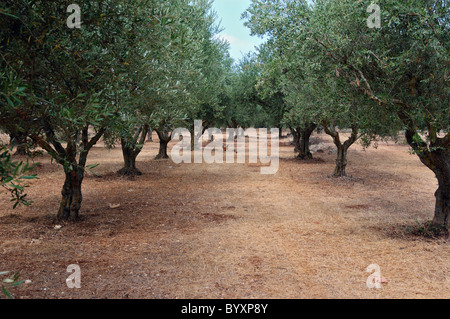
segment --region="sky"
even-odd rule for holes
[[[218,19],[223,30],[219,36],[225,39],[229,42],[231,47],[230,52],[231,57],[237,62],[241,59],[243,55],[251,51],[255,52],[255,46],[258,46],[265,41],[256,36],[252,37],[248,28],[244,26],[244,20],[241,20],[241,15],[251,5],[251,0],[214,0],[214,7],[217,13]]]

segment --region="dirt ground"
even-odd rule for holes
[[[335,156],[327,152],[315,154],[315,161],[301,162],[294,158],[293,149],[286,140],[282,141],[280,169],[277,175],[261,175],[259,164],[175,164],[171,161],[153,161],[159,147],[155,136],[155,142],[147,144],[137,163],[144,175],[133,180],[114,175],[122,166],[121,148],[108,151],[100,144],[90,153],[89,164],[101,164],[95,171],[102,177],[88,174],[83,185],[82,221],[75,224],[61,224],[62,228],[56,231],[54,222],[63,181],[63,171],[46,156],[40,158],[39,181],[33,181],[28,193],[35,205],[12,210],[7,194],[0,195],[0,270],[21,270],[22,278],[32,281],[11,290],[15,298],[76,298],[238,299],[367,298],[450,298],[450,249],[448,238],[433,239],[416,235],[417,223],[432,219],[437,182],[432,172],[420,163],[417,157],[409,154],[407,146],[380,142],[378,149],[371,148],[366,151],[355,145],[349,153],[348,179],[332,179]],[[370,264],[378,264],[387,282],[379,289],[368,289],[366,282],[369,274],[366,270]],[[69,289],[66,284],[67,266],[77,264],[81,269],[81,289]],[[331,143],[331,138],[316,135],[313,141]]]

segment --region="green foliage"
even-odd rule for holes
[[[284,121],[301,123],[306,120],[324,118],[342,127],[355,123],[369,134],[389,135],[401,128],[399,123],[414,131],[428,131],[428,141],[436,140],[436,132],[449,130],[450,115],[448,111],[449,93],[449,39],[448,2],[443,0],[433,2],[428,5],[423,1],[382,1],[382,30],[367,27],[367,8],[371,1],[335,0],[319,0],[312,2],[286,0],[282,1],[254,0],[244,16],[254,34],[268,36],[269,61],[267,65],[268,71],[283,69],[278,86],[284,90],[287,104],[292,108]]]
[[[37,174],[30,175],[29,173],[33,170],[33,166],[30,166],[28,161],[25,163],[12,160],[10,151],[6,147],[2,146],[0,148],[0,186],[4,188],[7,192],[11,194],[13,205],[13,209],[20,205],[30,206],[33,202],[27,199],[26,200],[25,188],[29,186],[25,184],[28,180],[37,179]]]
[[[7,11],[12,15],[2,19],[1,38],[5,40],[1,44],[3,74],[8,74],[9,83],[23,83],[16,91],[21,94],[15,100],[7,98],[14,90],[2,90],[7,103],[0,99],[1,108],[4,112],[1,124],[6,131],[16,131],[29,132],[29,136],[67,169],[76,166],[74,155],[83,153],[89,145],[82,137],[83,132],[91,130],[98,132],[105,130],[105,126],[117,115],[113,100],[114,86],[118,78],[120,61],[125,53],[118,48],[122,34],[130,31],[126,27],[128,23],[122,16],[128,8],[112,1],[100,3],[86,2],[82,3],[84,25],[81,29],[73,30],[66,27],[65,22],[67,5],[65,1],[6,1],[0,11]],[[109,9],[108,20],[103,13]],[[68,143],[67,148],[63,149],[62,142]],[[80,161],[79,166],[84,167]]]
[[[225,100],[226,78],[231,68],[232,61],[228,54],[228,44],[216,37],[219,30],[211,1],[174,0],[170,1],[149,0],[139,1],[78,1],[82,14],[82,24],[80,29],[67,28],[67,1],[21,0],[8,0],[0,3],[0,89],[0,128],[7,133],[19,133],[26,136],[52,156],[53,160],[62,165],[67,174],[77,174],[80,185],[84,176],[89,151],[102,137],[110,147],[119,139],[130,148],[137,151],[143,147],[143,141],[134,132],[145,132],[144,128],[171,130],[178,126],[197,119],[205,119],[209,125],[222,116]],[[80,207],[69,203],[66,207]]]
[[[228,81],[227,100],[226,107],[224,111],[224,121],[226,125],[234,128],[241,127],[245,128],[252,127],[279,127],[284,110],[284,102],[282,96],[279,91],[269,92],[264,92],[259,85],[264,69],[264,65],[260,60],[258,56],[249,54],[243,57],[235,67]]]
[[[407,231],[412,234],[421,237],[429,238],[433,239],[440,238],[448,238],[449,234],[448,230],[442,227],[437,226],[432,222],[431,221],[421,222],[418,220],[416,220],[416,225],[413,227],[407,227]]]
[[[189,1],[180,0],[168,2],[153,1],[151,6],[139,6],[141,18],[133,23],[133,29],[137,31],[132,42],[138,40],[139,46],[127,45],[135,49],[131,57],[129,68],[133,71],[128,71],[120,87],[128,88],[118,97],[120,106],[121,122],[117,131],[118,136],[133,148],[137,146],[135,137],[133,133],[134,129],[148,125],[153,129],[161,131],[170,131],[179,126],[192,125],[194,120],[202,119],[210,125],[221,117],[225,87],[225,80],[232,63],[228,55],[228,44],[216,38],[219,28],[215,23],[216,18],[209,1]]]
[[[17,273],[14,273],[9,277],[1,280],[1,290],[4,295],[9,299],[14,299],[14,298],[11,293],[10,290],[12,287],[16,287],[24,283],[24,281],[23,280],[19,280],[21,275],[20,276],[20,272],[15,272]],[[12,272],[8,271],[2,271],[1,273],[0,271],[0,276],[5,276],[10,274]]]

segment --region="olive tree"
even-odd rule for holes
[[[14,125],[20,128],[25,125],[30,138],[64,168],[65,178],[59,210],[57,216],[60,219],[78,220],[82,201],[82,183],[86,172],[88,154],[105,133],[109,131],[119,113],[116,98],[115,85],[126,63],[125,59],[127,48],[122,46],[121,38],[126,34],[132,32],[128,17],[132,7],[125,2],[108,1],[98,2],[85,1],[80,3],[83,20],[81,28],[70,29],[67,25],[67,1],[40,1],[20,0],[2,2],[0,9],[2,14],[1,27],[1,63],[2,69],[10,68],[16,79],[21,81],[26,85],[19,103],[10,106],[2,120],[2,125]]]
[[[423,164],[432,170],[436,175],[439,185],[436,195],[436,203],[434,224],[448,229],[450,203],[450,113],[448,107],[450,98],[449,77],[449,50],[450,46],[449,29],[448,0],[422,1],[411,0],[405,1],[390,0],[382,2],[381,28],[371,28],[367,21],[367,4],[362,2],[332,0],[334,1],[316,1],[311,16],[311,23],[302,30],[309,34],[309,38],[335,68],[339,69],[342,76],[347,78],[348,85],[356,86],[360,94],[368,97],[378,105],[379,109],[396,115],[403,125],[407,142]]]
[[[378,111],[380,115],[370,117],[366,124],[373,129],[386,130],[386,125],[395,128],[398,122],[402,124],[408,144],[424,165],[433,171],[437,178],[439,187],[436,193],[436,202],[434,224],[448,229],[450,202],[450,113],[448,107],[450,97],[449,80],[449,20],[447,0],[388,0],[378,3],[381,7],[380,23],[378,27],[370,23],[371,16],[368,12],[370,1],[337,0],[295,1],[255,1],[252,5],[249,18],[257,30],[268,30],[276,35],[280,30],[293,41],[284,41],[286,49],[291,53],[295,51],[308,63],[322,66],[323,74],[336,74],[340,84],[345,84],[355,99],[363,99],[369,110]],[[342,85],[331,85],[325,83],[319,89],[341,99],[347,92]],[[280,4],[275,8],[274,3]]]

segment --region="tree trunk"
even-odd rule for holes
[[[291,129],[293,137],[293,144],[295,148],[294,147],[294,152],[297,153],[301,152],[300,151],[300,129],[298,128],[296,129]]]
[[[450,150],[449,145],[445,146],[442,138],[431,146],[430,156],[432,165],[430,165],[438,180],[439,187],[435,194],[436,199],[435,212],[433,223],[436,226],[448,230],[449,228],[450,198]]]
[[[130,141],[128,136],[127,138],[123,137],[121,140],[122,150],[124,161],[124,166],[118,173],[119,175],[130,176],[139,176],[143,174],[136,168],[136,159],[142,150],[145,143],[146,138],[149,134],[150,129],[148,125],[145,125],[137,130]]]
[[[433,170],[438,180],[439,187],[435,194],[436,199],[435,212],[433,223],[436,226],[448,230],[449,228],[450,200],[450,149],[447,147],[440,146],[430,152],[432,165],[426,165]]]
[[[438,181],[439,187],[435,194],[436,199],[435,210],[435,215],[433,221],[433,225],[439,228],[444,229],[448,232],[449,228],[450,194],[450,133],[447,132],[446,136],[442,138],[439,137],[436,129],[432,123],[427,123],[429,139],[429,143],[422,139],[419,133],[416,125],[412,118],[405,112],[406,106],[400,101],[401,107],[397,113],[400,119],[406,127],[405,136],[408,143],[415,152],[423,164],[434,172]]]
[[[156,158],[157,160],[162,159],[168,159],[169,157],[167,151],[168,146],[168,142],[164,140],[160,140],[160,145],[159,152]]]
[[[69,172],[66,172],[65,176],[65,182],[62,191],[62,198],[57,216],[57,220],[62,220],[77,221],[79,218],[79,212],[81,207],[82,199],[82,192],[81,187],[84,176],[84,173],[82,169],[75,169]]]
[[[124,167],[120,170],[118,172],[119,175],[128,176],[140,176],[143,174],[136,167],[136,159],[139,153],[134,150],[133,148],[129,147],[126,146],[126,142],[122,140],[122,150],[124,162]]]
[[[347,163],[347,157],[348,149],[359,139],[358,134],[359,130],[356,125],[352,125],[352,133],[349,139],[341,144],[340,135],[334,128],[329,128],[327,121],[322,121],[322,125],[326,133],[332,137],[337,149],[337,154],[336,165],[335,170],[333,176],[336,177],[346,177],[347,175],[346,171]]]
[[[169,159],[168,153],[167,151],[169,142],[171,141],[171,137],[167,131],[162,132],[158,131],[157,132],[158,136],[160,140],[160,145],[159,152],[155,159],[158,160],[165,159]]]
[[[290,129],[293,133],[294,138],[295,152],[299,154],[296,158],[303,160],[311,159],[313,158],[312,154],[310,150],[310,138],[314,131],[317,127],[317,125],[313,123],[309,123],[302,128],[299,127],[295,129]]]
[[[317,127],[317,125],[313,123],[309,123],[309,124],[305,126],[305,128],[300,130],[299,133],[299,148],[298,152],[299,152],[298,158],[303,159],[301,160],[311,159],[313,158],[312,154],[310,150],[310,138],[314,131]]]
[[[301,136],[299,140],[299,153],[298,158],[304,160],[313,158],[313,156],[310,150],[310,138],[311,134],[301,134]]]
[[[342,145],[338,146],[337,147],[338,150],[337,153],[336,165],[335,170],[333,176],[338,177],[343,177],[347,176],[346,172],[347,162],[347,156],[348,148],[346,148]]]
[[[447,230],[449,229],[450,195],[450,153],[449,142],[450,134],[445,138],[439,138],[434,134],[433,140],[429,146],[423,141],[421,141],[419,136],[416,131],[410,129],[406,131],[406,138],[409,145],[413,148],[423,164],[432,170],[435,174],[438,181],[439,187],[435,194],[436,199],[435,210],[435,215],[433,221],[434,226]]]
[[[100,139],[107,130],[103,127],[98,130],[95,136],[89,141],[89,126],[84,127],[81,131],[81,150],[77,149],[77,144],[71,138],[79,134],[80,132],[73,132],[67,142],[67,146],[65,149],[57,138],[49,122],[44,121],[44,129],[47,140],[51,141],[51,144],[37,134],[31,134],[30,137],[34,142],[45,150],[65,168],[65,181],[61,192],[62,198],[57,215],[57,220],[69,220],[74,221],[78,220],[82,201],[82,191],[81,187],[83,182],[88,153],[91,149]],[[79,152],[79,159],[78,164],[76,158]]]
[[[443,178],[438,178],[439,182],[439,187],[435,195],[436,198],[435,215],[433,222],[434,225],[449,230],[449,224],[450,202],[450,184],[448,178],[446,182]]]
[[[419,155],[423,163],[433,171],[437,178],[439,186],[435,194],[436,199],[434,219],[433,220],[433,225],[442,229],[449,230],[450,197],[450,150],[437,149],[439,150],[429,152],[423,157]]]

